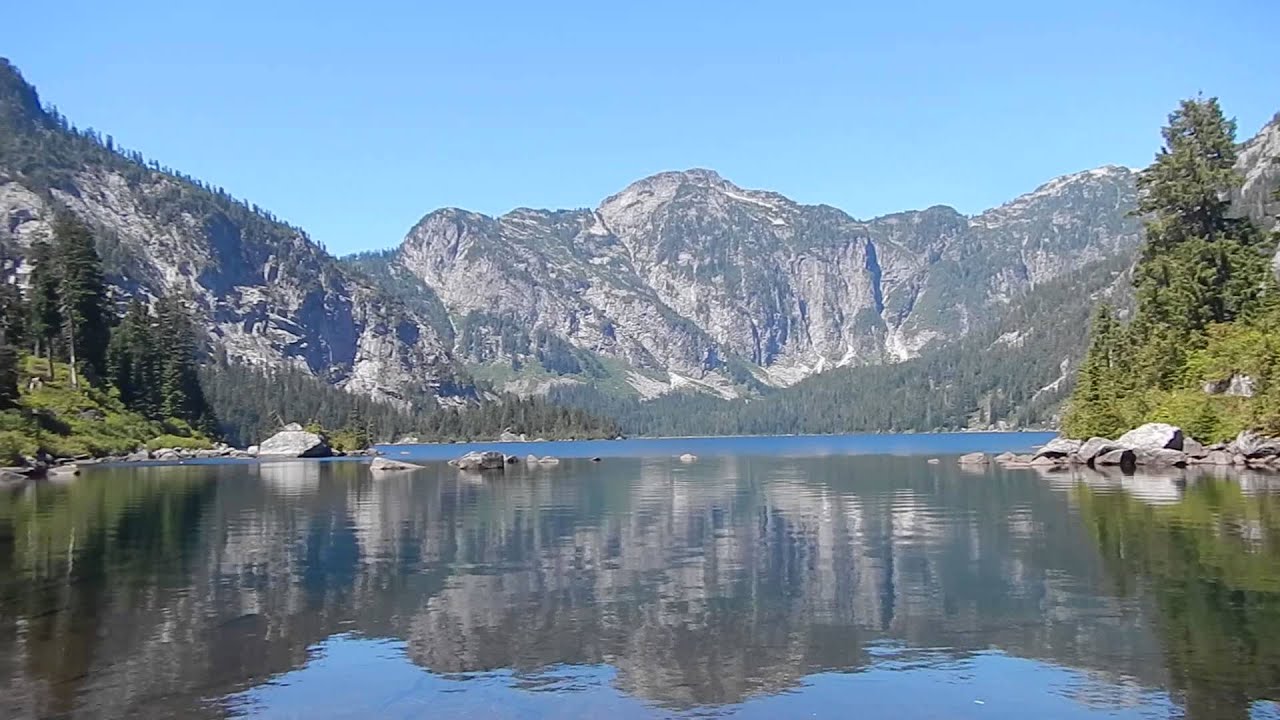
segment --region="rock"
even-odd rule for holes
[[[590,462],[597,463],[602,462],[602,458],[597,456],[598,457],[594,457],[590,458]]]
[[[104,413],[99,410],[92,408],[80,411],[77,415],[78,419],[88,421],[101,421],[105,419]]]
[[[181,459],[178,453],[171,449],[158,450],[154,455],[154,459],[162,461],[173,461]]]
[[[251,457],[257,457],[260,449],[258,445],[249,445],[243,452],[247,455]]]
[[[506,457],[503,453],[495,451],[472,451],[449,463],[462,470],[475,471],[500,470],[506,466]]]
[[[1228,446],[1228,451],[1234,454],[1242,455],[1247,459],[1280,455],[1280,439],[1266,437],[1252,431],[1245,430],[1241,432]]]
[[[1188,457],[1183,451],[1164,448],[1150,451],[1145,451],[1136,454],[1136,463],[1154,466],[1164,466],[1185,467],[1188,463]]]
[[[406,435],[397,440],[394,444],[402,445],[407,444],[420,444],[420,441],[418,437],[411,435]]]
[[[45,476],[54,481],[70,479],[80,474],[79,468],[74,465],[59,465],[48,468]]]
[[[1163,423],[1147,423],[1126,433],[1116,440],[1116,444],[1122,447],[1129,448],[1135,451],[1153,451],[1163,449],[1183,450],[1184,435],[1181,429],[1175,426]]]
[[[1120,445],[1106,438],[1098,437],[1091,437],[1080,446],[1075,455],[1083,462],[1087,464],[1093,464],[1097,457],[1117,449],[1122,449]]]
[[[1190,437],[1184,437],[1183,444],[1183,451],[1189,459],[1198,459],[1206,457],[1209,452],[1202,444]]]
[[[538,456],[532,454],[526,455],[525,462],[528,464],[538,464],[539,460]]]
[[[1018,456],[1011,452],[1004,452],[995,456],[993,459],[994,463],[1002,464],[1015,461]]]
[[[1037,455],[1030,461],[1029,465],[1035,467],[1054,467],[1061,466],[1066,464],[1065,456],[1055,457],[1041,455]]]
[[[1236,466],[1244,466],[1247,460],[1246,456],[1242,454],[1237,453],[1232,456],[1232,464]]]
[[[374,472],[395,472],[412,471],[421,469],[421,466],[380,457],[375,457],[369,464],[370,470]]]
[[[936,458],[929,458],[927,461],[928,464],[935,465],[940,464],[940,459]]]
[[[1102,466],[1112,466],[1131,467],[1136,465],[1136,456],[1133,450],[1125,448],[1117,448],[1104,453],[1094,458],[1094,464]]]
[[[1061,437],[1057,437],[1052,440],[1041,448],[1035,454],[1036,458],[1044,457],[1049,458],[1064,458],[1078,451],[1082,444],[1079,440],[1073,440]]]
[[[1003,467],[1012,468],[1022,468],[1031,467],[1034,456],[1030,454],[1024,454],[1020,455],[1015,455],[1012,459],[1005,462]]]
[[[512,465],[519,463],[520,461],[518,457],[514,455],[507,455],[505,458],[505,464]]]
[[[13,472],[8,468],[0,470],[0,489],[11,489],[26,483],[28,479],[26,475]]]
[[[124,457],[125,462],[143,462],[152,459],[152,452],[144,448],[139,450]]]
[[[508,430],[506,430],[500,434],[499,441],[504,443],[523,442],[527,442],[527,436],[523,434],[517,434]]]
[[[561,462],[559,459],[551,456],[544,456],[538,460],[540,465],[557,465]]]
[[[260,457],[278,457],[311,458],[330,457],[333,453],[321,435],[303,430],[297,423],[292,423],[271,437],[261,443],[256,454]]]
[[[988,458],[986,454],[981,452],[976,452],[963,455],[957,460],[963,465],[984,465],[988,463]]]
[[[697,456],[690,453],[685,453],[679,456],[679,460],[684,463],[689,463],[696,462]]]
[[[1253,397],[1256,389],[1256,382],[1252,376],[1237,373],[1223,380],[1205,382],[1201,389],[1207,394],[1240,397]]]
[[[1203,458],[1196,458],[1197,464],[1226,466],[1232,464],[1232,455],[1222,450],[1214,450],[1208,452]]]

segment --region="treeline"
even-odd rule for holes
[[[164,297],[157,302],[157,314],[139,300],[132,301],[122,323],[117,321],[91,229],[69,215],[61,213],[53,224],[53,240],[33,242],[28,259],[32,266],[26,297],[14,286],[6,283],[0,296],[0,368],[0,409],[11,409],[18,405],[17,368],[22,352],[41,358],[44,380],[55,379],[54,362],[67,364],[71,387],[89,384],[116,390],[125,408],[151,420],[176,421],[195,429],[208,428],[211,419],[196,374],[196,337],[188,314],[180,299]]]
[[[1216,99],[1184,100],[1163,129],[1164,146],[1139,181],[1146,236],[1133,279],[1137,305],[1131,322],[1124,322],[1105,304],[1099,306],[1093,320],[1090,344],[1064,423],[1064,430],[1076,437],[1113,436],[1146,421],[1164,421],[1182,426],[1199,440],[1224,440],[1247,428],[1280,434],[1280,296],[1271,262],[1279,238],[1233,210],[1230,198],[1238,196],[1243,180],[1232,170],[1236,160],[1235,123],[1225,118]]]
[[[767,390],[753,399],[725,400],[694,392],[673,393],[647,402],[609,395],[585,386],[559,386],[550,391],[551,400],[616,418],[625,433],[637,435],[685,435],[870,432],[951,430],[991,427],[1033,427],[1054,425],[1058,408],[1072,388],[1068,370],[1078,361],[1087,337],[1091,299],[1106,296],[1123,306],[1129,302],[1122,283],[1130,261],[1120,255],[1098,261],[1027,292],[1001,317],[960,340],[901,363],[832,370],[807,379],[789,388]]]
[[[419,405],[397,406],[348,393],[301,371],[285,368],[263,369],[221,360],[203,367],[199,376],[217,421],[217,432],[230,443],[242,446],[256,443],[276,430],[282,423],[293,421],[329,429],[328,435],[362,439],[372,442],[392,442],[408,435],[431,442],[494,439],[505,431],[549,438],[607,438],[620,434],[618,424],[581,409],[556,405],[540,398],[496,396],[482,403],[451,406]]]

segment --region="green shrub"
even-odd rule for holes
[[[195,450],[211,449],[212,445],[208,440],[202,437],[186,437],[169,434],[164,434],[147,441],[146,447],[151,450],[156,450],[169,448]]]

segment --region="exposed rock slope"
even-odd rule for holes
[[[347,271],[300,231],[213,188],[109,149],[110,139],[69,127],[65,119],[43,109],[35,92],[7,62],[0,60],[0,235],[9,272],[25,273],[22,257],[32,241],[48,237],[55,208],[66,208],[96,229],[112,282],[124,293],[148,296],[179,293],[190,298],[194,310],[204,320],[215,350],[236,361],[263,366],[292,365],[352,391],[396,401],[454,390],[455,367],[448,346],[428,321],[394,301],[372,283]]]

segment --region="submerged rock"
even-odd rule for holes
[[[371,471],[378,472],[395,472],[412,471],[421,469],[421,466],[413,464],[381,457],[375,457],[370,463],[369,467]]]

